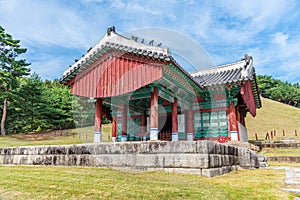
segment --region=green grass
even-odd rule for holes
[[[281,103],[271,100],[265,98],[261,98],[262,102],[262,108],[257,110],[257,115],[254,119],[248,112],[246,119],[246,126],[248,130],[249,138],[254,140],[255,136],[255,133],[257,133],[260,139],[264,139],[267,133],[276,130],[277,139],[282,139],[282,130],[285,130],[285,138],[294,138],[298,140],[300,139],[300,109]],[[295,130],[298,130],[298,137],[295,137],[294,134]]]
[[[83,128],[79,128],[70,130],[58,131],[52,131],[47,133],[27,134],[21,134],[9,135],[4,137],[0,137],[0,147],[4,147],[27,146],[50,145],[76,144],[87,143],[93,142],[94,132],[94,127],[87,127]],[[104,142],[111,141],[111,124],[107,124],[103,125],[102,132],[103,132],[102,137]]]
[[[292,199],[293,195],[280,191],[280,188],[284,187],[285,172],[281,170],[247,170],[237,171],[221,176],[210,178],[200,177],[196,175],[183,175],[170,173],[156,172],[143,172],[121,171],[101,168],[83,167],[60,167],[0,166],[1,175],[0,184],[0,199],[37,199],[41,200],[46,199],[161,199],[208,199],[212,200],[233,199]]]
[[[264,148],[262,151],[263,155],[268,156],[300,156],[300,149],[298,148]]]
[[[294,163],[280,162],[274,162],[268,161],[268,165],[271,166],[283,166],[287,167],[285,166],[292,167],[300,167],[300,163]]]

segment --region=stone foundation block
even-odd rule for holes
[[[158,166],[156,167],[164,167],[183,168],[207,168],[209,167],[208,163],[209,159],[209,156],[206,154],[158,154]]]
[[[52,160],[52,164],[55,165],[63,165],[67,166],[68,164],[68,156],[64,155],[53,155]]]
[[[244,168],[258,168],[259,166],[257,155],[256,153],[248,149],[244,148],[238,148],[238,153],[239,165]]]
[[[210,156],[209,154],[209,168],[214,168],[221,167],[223,165],[222,160],[222,156],[220,155],[215,154],[211,154]]]
[[[235,169],[230,166],[226,166],[224,167],[214,168],[206,169],[202,169],[201,174],[203,176],[208,177],[212,177],[225,174],[226,173],[228,173],[232,171],[233,170]]]
[[[99,166],[113,168],[148,170],[162,170],[179,173],[184,172],[199,174],[210,177],[223,174],[231,171],[234,167],[239,165],[243,168],[250,168],[259,167],[259,160],[266,160],[262,157],[258,157],[256,153],[245,148],[241,147],[235,147],[210,141],[182,141],[178,142],[154,141],[146,141],[142,142],[106,143],[91,144],[69,145],[46,146],[26,147],[0,148],[0,164],[46,165],[58,165],[81,166]],[[260,161],[260,165],[264,164]]]
[[[164,168],[163,171],[170,173],[175,173],[186,174],[190,174],[201,175],[201,169],[196,169],[180,168]]]

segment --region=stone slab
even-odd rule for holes
[[[193,172],[209,177],[226,173],[238,168],[238,165],[243,168],[253,168],[259,165],[256,153],[245,148],[232,146],[224,144],[220,144],[212,141],[182,141],[178,142],[156,141],[146,141],[142,142],[103,143],[91,144],[67,145],[61,145],[26,147],[0,148],[0,164],[31,165],[55,165],[78,166],[97,166],[113,168],[135,169],[144,170],[159,169],[174,172]]]

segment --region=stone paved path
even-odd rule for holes
[[[273,166],[275,167],[271,167],[269,168],[276,169],[284,169],[286,172],[286,184],[290,186],[290,187],[281,189],[284,191],[300,194],[300,168],[294,167],[283,166],[281,167],[277,167]],[[295,198],[296,200],[300,200],[300,198]]]

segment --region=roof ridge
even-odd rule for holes
[[[84,62],[88,59],[96,52],[104,46],[106,46],[106,43],[119,44],[115,46],[126,46],[138,49],[144,51],[145,49],[148,53],[149,51],[156,52],[157,52],[159,56],[168,57],[171,55],[169,49],[164,47],[149,45],[151,44],[146,44],[138,42],[136,40],[128,38],[115,32],[115,27],[111,27],[107,29],[107,32],[103,38],[87,51],[87,53],[85,54],[78,60],[66,70],[64,71],[63,75],[65,76],[76,68],[78,64],[80,64]]]
[[[201,69],[191,72],[189,73],[194,74],[198,72],[202,72],[210,70],[217,69],[225,68],[229,66],[232,66],[236,64],[242,63],[244,60],[244,59],[241,60],[233,62],[220,65],[215,66],[213,67],[209,67]]]
[[[195,80],[201,83],[205,86],[215,85],[222,84],[230,82],[236,82],[244,80],[252,80],[253,78],[253,74],[255,70],[253,66],[253,60],[251,56],[245,55],[245,58],[239,61],[219,66],[212,68],[208,68],[196,71],[191,73]]]

